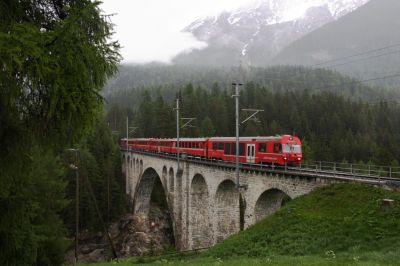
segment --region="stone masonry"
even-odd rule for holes
[[[239,202],[240,194],[235,186],[235,170],[230,168],[207,165],[181,160],[181,171],[177,172],[177,163],[174,159],[132,152],[124,152],[122,157],[123,163],[122,169],[126,179],[126,192],[131,202],[133,212],[148,215],[152,190],[156,179],[161,181],[172,218],[176,248],[180,250],[185,250],[208,247],[222,240],[228,236],[240,230],[240,213]],[[240,171],[240,183],[246,188],[241,190],[242,198],[244,202],[244,228],[248,227],[260,219],[271,214],[281,207],[284,197],[294,198],[308,193],[317,187],[325,185],[331,182],[330,180],[316,177],[305,177],[273,174],[254,171]]]

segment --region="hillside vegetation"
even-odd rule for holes
[[[342,161],[373,164],[398,166],[400,159],[400,110],[398,105],[377,102],[369,105],[360,101],[350,100],[331,92],[312,93],[307,90],[299,91],[274,91],[269,88],[253,83],[249,83],[241,89],[240,108],[255,108],[265,110],[257,116],[260,122],[251,121],[241,126],[240,132],[241,136],[269,136],[277,134],[294,134],[302,139],[304,156],[306,160]],[[195,117],[194,127],[181,129],[181,136],[187,137],[233,136],[235,131],[234,124],[234,100],[231,96],[233,92],[221,89],[217,84],[207,89],[193,86],[189,84],[181,90],[181,117]],[[149,88],[142,93],[141,102],[127,109],[121,108],[120,100],[114,99],[109,108],[107,119],[112,129],[118,130],[124,135],[127,115],[131,125],[137,127],[135,134],[130,137],[153,137],[162,138],[175,137],[176,133],[175,114],[173,109],[175,105],[174,101]],[[120,99],[130,98],[128,94]],[[242,121],[246,114],[242,112]]]
[[[223,89],[230,90],[232,82],[240,82],[245,83],[252,82],[261,86],[267,87],[273,91],[300,91],[307,90],[312,93],[325,92],[331,92],[355,99],[361,99],[367,101],[375,101],[378,99],[387,99],[393,97],[400,97],[400,92],[397,90],[381,89],[375,87],[371,87],[354,79],[331,70],[314,68],[299,66],[275,66],[266,68],[258,67],[210,67],[190,65],[183,66],[178,65],[147,64],[149,65],[120,65],[118,74],[108,81],[107,85],[103,91],[109,101],[112,102],[118,100],[119,105],[128,106],[136,105],[140,101],[142,92],[149,89],[156,92],[160,92],[163,96],[169,99],[173,98],[178,90],[190,83],[194,86],[199,86],[210,91],[216,83]]]
[[[222,258],[228,258],[233,254],[254,257],[277,255],[291,255],[295,256],[355,251],[359,252],[388,251],[400,248],[400,195],[377,188],[358,184],[349,184],[337,184],[317,189],[308,195],[303,196],[289,203],[274,215],[263,220],[245,231],[231,237],[222,243],[210,249],[205,255]],[[389,210],[381,210],[379,201],[386,198],[394,199],[396,204]]]
[[[202,265],[206,264],[219,265],[362,265],[396,265],[400,258],[400,194],[391,192],[365,185],[344,183],[317,189],[309,194],[293,200],[273,215],[268,217],[246,230],[232,236],[201,254],[190,253],[186,255],[182,254],[149,258],[132,258],[125,261],[120,265],[128,265],[140,263],[179,265]],[[394,199],[395,203],[391,209],[383,210],[380,206],[380,200],[386,198]],[[106,263],[98,265],[111,265]]]

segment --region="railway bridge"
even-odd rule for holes
[[[235,165],[230,163],[210,161],[193,158],[183,158],[178,169],[176,157],[172,155],[130,150],[123,150],[122,157],[123,164],[122,169],[126,179],[126,193],[131,201],[132,211],[136,214],[142,214],[147,217],[154,203],[152,197],[155,192],[163,201],[170,215],[176,247],[180,250],[185,250],[208,247],[237,232],[242,228],[246,228],[262,218],[271,214],[280,208],[286,201],[308,193],[318,187],[337,182],[355,181],[376,184],[386,184],[384,180],[379,179],[327,171],[293,168],[282,168],[248,165],[241,165],[240,172],[240,178],[241,190],[237,190],[235,184]]]

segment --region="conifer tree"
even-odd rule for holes
[[[59,152],[79,139],[86,130],[90,128],[102,104],[102,98],[99,93],[107,78],[115,72],[119,60],[118,43],[108,41],[113,31],[109,20],[100,13],[99,2],[87,0],[39,1],[13,1],[7,0],[0,3],[0,169],[0,208],[2,212],[0,219],[0,265],[56,265],[62,262],[45,255],[53,252],[47,249],[57,245],[49,245],[51,240],[61,241],[59,223],[49,224],[45,217],[56,217],[62,208],[62,204],[54,204],[52,209],[48,207],[47,195],[62,185],[58,175],[46,163],[50,158],[45,155],[53,150]],[[49,182],[40,182],[44,177]],[[60,168],[54,161],[53,167]]]

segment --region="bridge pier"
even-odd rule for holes
[[[199,161],[187,160],[181,160],[181,166],[183,171],[177,172],[177,163],[174,157],[128,151],[125,151],[122,157],[126,183],[126,193],[132,201],[132,212],[148,215],[150,207],[150,199],[156,183],[160,182],[164,195],[164,200],[170,212],[174,234],[175,245],[178,250],[187,250],[208,247],[239,231],[240,227],[240,195],[235,186],[235,176],[234,167],[224,166]],[[310,192],[315,188],[331,183],[332,181],[322,177],[318,178],[300,177],[296,175],[289,175],[284,173],[241,170],[240,175],[240,181],[247,189],[242,191],[241,195],[245,203],[244,214],[244,228],[248,227],[264,217],[278,210],[286,201]]]

